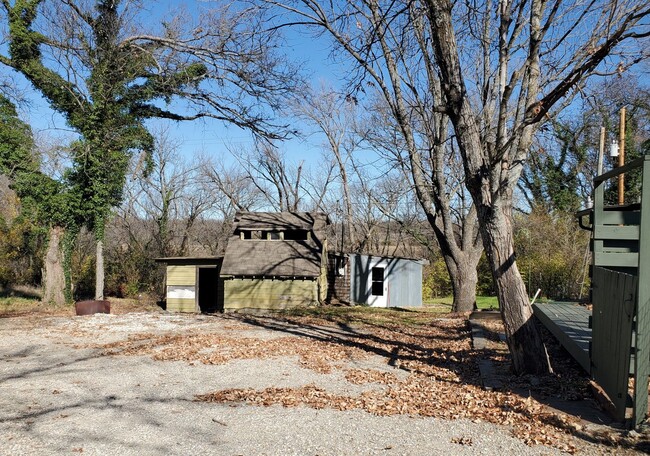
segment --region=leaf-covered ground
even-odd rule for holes
[[[276,316],[251,316],[225,317],[229,331],[192,330],[170,334],[139,334],[124,341],[101,345],[107,355],[149,355],[160,361],[184,361],[189,363],[222,364],[241,359],[272,359],[278,357],[295,357],[300,366],[325,374],[339,370],[350,384],[372,386],[358,395],[343,395],[330,391],[323,385],[308,384],[293,388],[268,387],[260,390],[244,388],[213,391],[195,397],[200,401],[227,403],[245,403],[260,406],[280,405],[286,407],[304,406],[320,409],[350,410],[357,409],[381,416],[401,414],[448,419],[464,418],[509,426],[515,436],[530,444],[545,444],[570,452],[578,451],[579,441],[574,435],[585,435],[585,430],[578,417],[550,409],[532,397],[553,396],[568,400],[582,400],[589,395],[587,378],[564,357],[557,355],[555,374],[542,377],[517,377],[510,374],[507,351],[496,335],[499,327],[492,327],[493,343],[479,353],[473,349],[467,320],[461,317],[447,316],[426,312],[363,309],[344,311],[303,312]],[[506,387],[501,391],[486,391],[482,386],[476,361],[481,357],[492,358]],[[386,369],[357,368],[358,363],[373,357]],[[258,338],[252,335],[251,328],[271,329],[275,337]]]

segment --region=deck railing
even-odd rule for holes
[[[596,177],[594,181],[594,207],[578,213],[580,226],[592,230],[592,301],[593,305],[591,363],[591,375],[612,400],[619,418],[624,418],[627,404],[629,371],[634,374],[633,404],[633,426],[637,426],[647,417],[648,399],[648,377],[650,373],[650,155],[646,155],[620,167]],[[622,174],[638,168],[642,168],[641,202],[620,206],[605,206],[605,182]],[[630,353],[634,361],[630,370]],[[590,219],[585,223],[585,216]]]

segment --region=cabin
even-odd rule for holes
[[[233,230],[226,249],[220,273],[223,284],[224,311],[248,311],[286,309],[292,307],[317,305],[325,301],[327,294],[327,228],[331,223],[326,214],[305,212],[238,212],[233,223]]]
[[[325,303],[359,304],[377,307],[413,307],[422,305],[422,266],[427,262],[415,259],[347,253],[327,254],[327,232],[331,222],[326,214],[314,212],[242,212],[235,215],[229,240],[223,257],[191,257],[161,258],[156,260],[166,264],[166,310],[178,312],[263,312],[298,307],[313,306]]]

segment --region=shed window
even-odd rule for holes
[[[373,267],[372,270],[372,295],[377,296],[383,296],[384,274],[384,268],[380,267]]]
[[[309,232],[306,230],[288,230],[284,232],[284,240],[300,241],[304,241],[308,240]]]
[[[282,233],[277,231],[269,231],[268,234],[268,240],[281,240],[282,238]]]

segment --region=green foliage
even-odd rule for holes
[[[442,257],[438,257],[423,268],[423,300],[442,297],[450,295],[452,292],[452,286],[450,277],[445,263]]]
[[[491,270],[485,253],[483,253],[479,261],[477,268],[478,279],[477,286],[477,295],[487,296],[492,297],[496,297],[496,290]],[[477,299],[477,306],[478,304],[478,297]]]
[[[32,155],[33,142],[31,128],[24,122],[19,119],[16,109],[9,99],[0,94],[0,174],[5,174],[13,176],[21,172],[32,172],[38,169],[38,164]]]
[[[120,46],[119,36],[123,26],[119,1],[101,1],[96,4],[95,15],[88,23],[91,32],[87,37],[80,33],[77,38],[87,55],[82,59],[89,75],[82,86],[47,67],[39,47],[44,38],[32,28],[38,12],[38,2],[19,1],[11,8],[9,19],[11,67],[22,73],[49,101],[52,107],[63,115],[67,121],[82,137],[73,145],[73,167],[67,177],[78,204],[74,213],[66,216],[91,229],[99,240],[103,238],[106,220],[112,208],[120,203],[130,156],[135,151],[143,151],[150,154],[153,148],[153,139],[143,123],[147,118],[172,115],[149,103],[156,99],[166,99],[183,90],[187,84],[196,83],[206,74],[205,66],[198,64],[181,65],[177,72],[161,75],[148,70],[155,64],[152,56],[136,46]]]
[[[589,284],[584,283],[586,263],[588,259],[589,232],[580,230],[571,214],[553,215],[542,211],[538,211],[528,215],[522,215],[516,218],[515,243],[518,266],[531,296],[540,288],[542,296],[554,299],[568,299],[575,300],[584,297]]]

